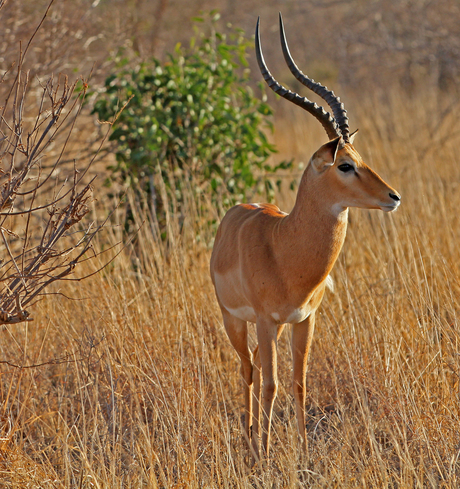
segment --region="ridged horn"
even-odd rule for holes
[[[330,107],[333,113],[335,121],[339,128],[343,139],[345,143],[349,142],[350,133],[347,113],[344,107],[344,105],[334,93],[326,87],[305,75],[297,66],[290,53],[287,42],[281,12],[279,16],[281,42],[283,54],[286,62],[291,72],[296,78],[301,83],[325,100]]]
[[[322,125],[330,139],[342,136],[331,114],[325,111],[324,108],[309,100],[305,97],[298,96],[298,94],[287,89],[278,83],[269,71],[265,62],[261,48],[259,22],[260,24],[260,16],[257,21],[255,39],[255,46],[257,61],[262,75],[267,84],[274,92],[304,109],[314,116]]]

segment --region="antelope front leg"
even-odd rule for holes
[[[263,380],[262,391],[263,404],[262,445],[267,459],[269,455],[271,419],[274,401],[276,397],[278,385],[277,374],[277,340],[283,329],[284,325],[278,325],[272,321],[262,320],[257,320],[257,327],[258,349]]]
[[[315,315],[313,311],[308,318],[301,323],[294,324],[292,328],[292,344],[291,342],[293,361],[293,386],[296,408],[296,414],[299,433],[302,436],[305,453],[308,449],[307,442],[305,418],[306,386],[306,377],[308,357],[313,336],[315,320]]]

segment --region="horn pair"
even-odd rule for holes
[[[277,82],[268,69],[262,53],[260,40],[259,17],[257,22],[255,38],[256,55],[259,67],[262,74],[269,87],[277,94],[299,106],[314,116],[322,125],[330,139],[341,137],[345,143],[349,142],[350,134],[347,113],[339,98],[329,89],[305,75],[297,66],[290,53],[286,39],[282,17],[280,13],[279,19],[280,25],[280,33],[282,49],[285,60],[290,70],[297,80],[322,98],[323,98],[332,110],[333,116],[315,103],[287,89]]]

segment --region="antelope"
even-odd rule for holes
[[[298,429],[303,443],[303,451],[308,455],[305,415],[307,362],[315,325],[315,317],[330,279],[329,275],[344,243],[347,227],[349,208],[379,209],[388,213],[397,210],[401,196],[365,163],[352,144],[357,132],[350,134],[347,113],[338,96],[301,72],[290,54],[280,13],[280,33],[282,49],[286,63],[297,80],[325,100],[331,109],[332,115],[316,104],[279,84],[268,70],[261,49],[258,18],[255,37],[256,56],[262,76],[273,91],[312,114],[323,126],[329,139],[312,156],[301,178],[294,207],[288,215],[273,204],[240,204],[233,207],[226,213],[217,231],[210,263],[210,272],[226,332],[241,361],[241,374],[243,379],[245,411],[244,422],[245,437],[250,444],[253,411],[252,438],[253,456],[259,457],[259,432],[262,407],[262,444],[265,457],[269,457],[272,410],[278,387],[277,370],[277,343],[285,324],[292,324],[291,344],[293,363],[293,385]],[[252,353],[248,344],[248,322],[255,323],[258,344]],[[261,403],[261,382],[263,378],[263,383]]]

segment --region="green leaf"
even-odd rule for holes
[[[154,59],[144,62],[134,57],[128,60],[124,54],[119,56],[118,70],[105,80],[105,91],[95,103],[93,112],[100,120],[111,120],[129,98],[133,97],[114,125],[109,139],[114,142],[117,164],[108,168],[112,180],[131,186],[141,195],[155,194],[155,209],[161,232],[166,232],[166,212],[185,212],[185,190],[192,181],[199,214],[215,224],[215,215],[204,215],[209,210],[203,207],[203,195],[213,203],[216,209],[251,199],[257,191],[264,192],[268,199],[273,198],[279,179],[274,185],[264,175],[273,175],[279,170],[292,169],[292,161],[284,161],[275,165],[268,164],[267,160],[277,149],[267,140],[267,131],[274,129],[271,120],[273,111],[264,98],[266,93],[262,90],[262,99],[256,97],[249,85],[250,76],[247,61],[248,48],[253,49],[252,44],[240,29],[231,29],[228,35],[217,28],[219,17],[217,10],[191,19],[198,25],[187,47],[177,43],[172,53],[167,54],[165,63]],[[164,188],[169,198],[164,198]],[[125,67],[134,66],[130,71]]]

